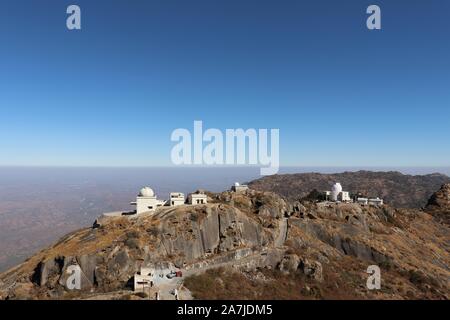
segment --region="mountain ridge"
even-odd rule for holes
[[[396,171],[373,171],[362,170],[354,172],[348,171],[341,173],[324,174],[316,172],[308,173],[282,174],[264,177],[252,181],[247,184],[256,190],[275,192],[290,200],[298,200],[307,196],[311,190],[315,189],[319,191],[329,190],[334,182],[340,182],[346,190],[354,194],[360,192],[366,196],[383,198],[388,203],[395,207],[416,208],[421,208],[425,206],[430,196],[444,184],[450,183],[450,177],[444,174],[439,173],[435,173],[423,175],[409,175]]]

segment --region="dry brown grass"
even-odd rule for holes
[[[332,280],[330,286],[307,279],[304,275],[298,272],[290,274],[284,274],[275,270],[262,270],[261,273],[266,280],[262,280],[254,277],[255,273],[251,274],[246,274],[231,270],[220,268],[209,270],[200,275],[193,276],[185,280],[185,285],[192,293],[195,299],[208,300],[268,300],[272,299],[281,300],[331,299],[355,299],[357,296],[349,296],[347,288],[342,286],[342,294],[336,294],[336,289]]]

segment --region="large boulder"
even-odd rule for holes
[[[437,209],[441,210],[450,211],[450,184],[444,184],[438,191],[433,194],[429,200],[427,205],[427,209]]]
[[[278,269],[283,272],[288,273],[297,271],[300,262],[300,258],[295,254],[287,254],[289,255],[285,255],[278,265]]]
[[[66,263],[65,257],[57,257],[41,261],[36,267],[32,276],[32,281],[36,284],[42,287],[48,284],[52,285],[55,283],[48,283],[52,280],[56,280],[54,278],[59,276],[64,267]]]
[[[444,184],[440,189],[431,196],[426,207],[426,211],[433,215],[436,219],[450,226],[450,184]]]
[[[311,261],[305,258],[300,261],[299,268],[307,277],[320,282],[323,280],[323,270],[322,265],[320,262],[316,261]]]

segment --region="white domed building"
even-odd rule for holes
[[[334,201],[338,201],[338,198],[341,193],[343,190],[343,189],[340,183],[336,183],[332,186],[331,191],[331,195],[330,200]]]
[[[132,202],[131,204],[136,206],[136,214],[141,214],[141,213],[154,211],[155,209],[164,205],[166,201],[158,200],[156,196],[156,195],[153,190],[149,187],[145,187],[140,190],[139,194],[136,199],[136,202]]]
[[[145,187],[140,190],[139,195],[141,197],[154,197],[155,195],[154,190],[149,187]]]
[[[331,191],[325,191],[325,194],[326,200],[337,202],[339,201],[342,202],[351,202],[351,199],[348,191],[343,191],[342,185],[338,182],[337,182],[332,186]]]

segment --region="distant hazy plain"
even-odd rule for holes
[[[128,203],[133,200],[142,186],[151,186],[159,198],[166,199],[170,191],[177,191],[187,193],[200,189],[204,189],[216,192],[226,190],[235,182],[246,182],[260,177],[258,167],[210,167],[206,168],[196,167],[108,168],[24,167],[0,167],[0,272],[22,261],[41,248],[50,244],[66,233],[82,227],[90,226],[97,216],[104,212],[133,209]],[[283,167],[279,173],[293,173],[312,172],[331,173],[362,170],[383,171],[393,170],[408,174],[425,174],[439,172],[450,176],[450,167],[409,167],[395,168],[381,167]]]

